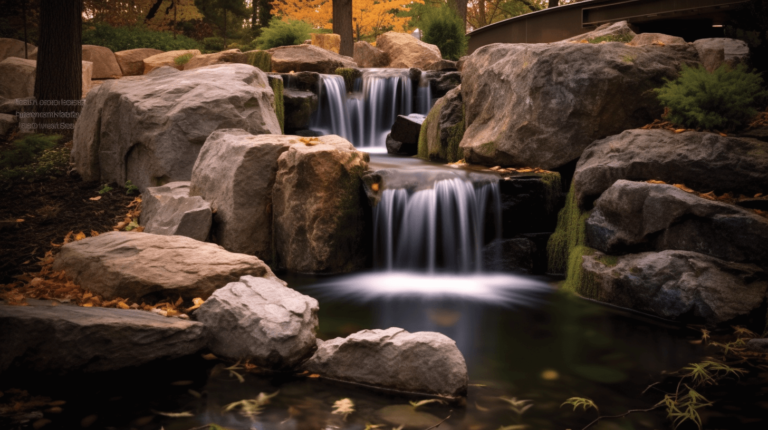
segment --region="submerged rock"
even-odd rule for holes
[[[583,257],[582,270],[594,289],[593,299],[652,314],[667,319],[692,322],[722,323],[740,316],[746,316],[762,307],[768,291],[768,274],[755,265],[729,262],[695,252],[668,250],[668,251],[633,254],[616,257],[597,252]]]
[[[182,72],[167,68],[159,69],[142,78],[109,81],[90,92],[74,130],[72,156],[77,170],[85,181],[115,182],[123,185],[128,179],[141,190],[173,181],[188,181],[202,145],[214,130],[225,128],[242,128],[254,134],[282,134],[275,110],[275,97],[265,74],[257,68],[243,64],[221,64]]]
[[[151,292],[175,298],[181,296],[187,300],[197,297],[206,298],[217,289],[246,275],[277,279],[268,266],[256,257],[240,254],[231,253],[214,244],[201,242],[184,236],[167,236],[134,232],[110,232],[64,245],[52,265],[56,271],[64,270],[67,276],[86,289],[107,299],[126,298],[137,300]]]
[[[196,318],[205,325],[210,341],[209,346],[212,352],[219,356],[240,360],[248,360],[257,365],[270,368],[283,369],[293,368],[313,353],[316,347],[315,332],[318,326],[317,313],[319,309],[317,300],[301,294],[277,281],[249,276],[243,276],[240,281],[231,283],[213,293],[195,313]]]
[[[681,64],[697,64],[698,55],[692,46],[684,45],[631,47],[621,43],[590,44],[572,43],[548,44],[491,44],[476,50],[463,64],[461,92],[465,106],[466,133],[460,144],[468,162],[481,164],[556,169],[578,159],[586,147],[596,140],[647,124],[661,115],[663,110],[652,90],[664,84],[665,80],[676,78]]]
[[[369,154],[357,151],[351,143],[335,135],[316,138],[308,144],[304,143],[293,145],[280,156],[272,195],[273,201],[274,241],[279,267],[298,272],[309,273],[339,273],[351,271],[362,266],[366,258],[364,232],[365,219],[363,209],[362,183],[361,178],[368,168]]]
[[[166,360],[193,354],[206,346],[203,324],[177,318],[169,318],[144,311],[94,307],[90,308],[67,305],[52,306],[44,301],[30,306],[16,306],[0,305],[0,371],[28,370],[47,373],[86,372],[99,372],[137,366],[156,360]]]
[[[145,227],[144,232],[152,234],[185,236],[204,242],[208,237],[212,220],[212,212],[210,204],[198,196],[189,196],[189,182],[173,182],[160,187],[150,187],[142,195],[142,211],[140,219],[141,223]]]
[[[333,74],[337,68],[351,68],[358,67],[352,58],[340,55],[317,46],[301,44],[303,45],[282,46],[267,50],[272,56],[272,70],[278,73],[301,72],[316,72],[326,74]]]
[[[737,206],[702,198],[670,185],[618,180],[595,203],[595,208],[586,222],[586,235],[589,246],[611,254],[632,252],[673,250],[692,251],[734,262],[752,263],[768,268],[768,220],[751,211]]]
[[[376,47],[386,53],[390,61],[388,67],[395,68],[415,68],[424,69],[429,65],[442,59],[440,49],[435,45],[428,44],[419,40],[410,34],[391,31],[378,36],[376,42]]]
[[[596,141],[587,147],[578,162],[574,176],[574,191],[581,207],[586,208],[617,180],[659,180],[674,184],[680,183],[701,192],[715,191],[718,195],[729,192],[751,196],[755,194],[768,192],[768,143],[749,138],[724,137],[713,133],[694,132],[676,133],[665,130],[639,130],[628,131]]]
[[[451,397],[465,396],[468,382],[467,369],[464,359],[453,340],[441,334],[432,332],[421,332],[411,333],[399,328],[390,328],[385,330],[363,330],[347,337],[318,342],[318,351],[302,366],[310,372],[317,373],[327,378],[400,391]]]

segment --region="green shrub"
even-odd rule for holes
[[[268,49],[281,46],[298,45],[303,43],[303,41],[309,39],[314,30],[311,24],[300,20],[282,20],[275,16],[270,22],[268,27],[262,29],[262,33],[256,40],[260,49]]]
[[[174,36],[172,32],[164,32],[151,30],[143,26],[123,27],[114,27],[101,23],[85,24],[82,35],[82,43],[108,47],[114,52],[137,48],[151,48],[166,51],[192,49],[198,49],[202,48],[197,41],[188,37],[181,35]]]
[[[757,108],[768,98],[768,91],[762,88],[763,80],[757,73],[749,71],[745,65],[740,65],[733,69],[725,64],[710,74],[702,67],[689,67],[684,64],[680,76],[675,80],[667,80],[664,86],[655,90],[660,103],[669,109],[667,119],[675,125],[697,129],[733,131],[744,128],[758,112]]]
[[[467,39],[464,22],[452,7],[447,4],[436,8],[431,8],[422,19],[423,42],[438,46],[444,59],[457,60],[466,53],[467,47]]]
[[[214,51],[218,52],[224,49],[224,39],[220,37],[210,37],[208,38],[204,38],[202,42],[203,44],[203,48],[207,51]]]
[[[0,168],[4,169],[17,167],[29,164],[35,161],[38,156],[44,151],[54,148],[62,137],[61,135],[54,135],[32,134],[16,140],[10,146],[10,148],[0,153]]]
[[[174,58],[174,63],[177,65],[181,66],[189,62],[189,60],[195,56],[193,53],[186,53],[188,54],[183,54]]]

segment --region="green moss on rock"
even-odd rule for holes
[[[354,83],[357,78],[362,76],[362,73],[358,69],[352,68],[337,68],[334,73],[343,77],[345,83],[346,91],[349,92],[353,91],[354,87]]]
[[[275,112],[281,128],[281,132],[284,133],[285,127],[284,129],[285,119],[284,106],[283,91],[284,85],[282,79],[278,78],[269,78],[269,82],[274,94],[275,104]]]
[[[271,73],[271,56],[270,52],[259,50],[249,52],[247,60],[247,64],[258,68],[266,73]]]

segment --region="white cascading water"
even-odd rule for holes
[[[376,264],[387,270],[424,270],[429,273],[440,271],[459,273],[482,272],[482,250],[484,243],[486,211],[491,206],[496,237],[500,237],[501,213],[499,189],[497,181],[476,183],[458,177],[434,182],[433,187],[412,192],[402,188],[384,190],[380,200],[374,211],[374,257]]]
[[[336,75],[321,75],[320,80],[318,111],[314,112],[309,129],[324,134],[334,134],[344,137],[358,147],[385,147],[386,136],[390,131],[397,115],[407,115],[413,112],[427,114],[431,104],[431,93],[427,82],[420,83],[417,91],[418,95],[416,102],[413,95],[413,84],[406,69],[365,69],[362,79],[357,80],[351,94],[347,94],[343,77]]]

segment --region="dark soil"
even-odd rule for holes
[[[55,249],[52,243],[61,244],[65,236],[71,231],[75,234],[82,231],[89,237],[92,230],[101,233],[111,231],[113,226],[124,219],[128,211],[127,205],[137,196],[127,196],[124,189],[112,185],[113,191],[104,194],[98,201],[91,201],[90,198],[97,197],[101,184],[84,182],[70,177],[62,177],[33,183],[20,182],[7,189],[0,189],[0,284],[13,282],[13,276],[26,272],[38,272],[38,258],[42,258],[48,250]],[[22,218],[24,222],[16,222]]]

